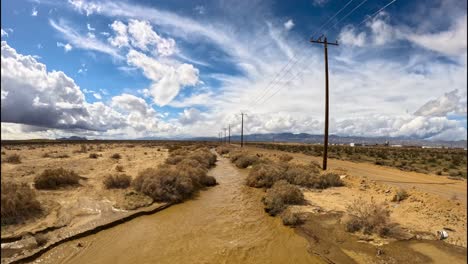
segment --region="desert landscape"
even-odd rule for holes
[[[241,187],[256,190],[247,197],[259,216],[276,219],[275,230],[280,225],[296,231],[288,236],[305,238],[309,254],[320,257],[312,262],[330,261],[336,263],[398,263],[410,261],[414,263],[445,263],[441,259],[450,259],[455,263],[462,263],[466,256],[467,236],[466,179],[404,171],[397,168],[382,169],[379,165],[330,159],[330,170],[322,171],[315,157],[301,153],[294,153],[250,145],[241,148],[236,144],[184,142],[103,142],[94,143],[73,142],[2,144],[2,264],[37,260],[41,262],[53,263],[62,259],[64,254],[92,245],[87,239],[114,228],[142,215],[160,214],[169,207],[192,197],[197,188],[203,187],[201,192],[211,192],[203,186],[214,186],[221,177],[215,173],[212,177],[212,166],[223,172],[225,178],[237,177],[236,186],[225,186],[229,192]],[[235,224],[228,214],[215,220],[223,222],[222,227],[226,228]],[[59,178],[76,175],[76,182],[59,181]],[[387,182],[389,175],[399,181]],[[100,254],[95,253],[90,256],[99,258]],[[299,262],[311,262],[300,258]],[[228,218],[227,223],[219,220]],[[110,259],[102,258],[105,263]],[[403,250],[406,254],[397,254]]]
[[[1,0],[1,164],[1,264],[37,263],[44,264],[298,264],[468,264],[467,243],[468,179],[467,1],[451,0],[404,1],[400,0],[255,0],[251,1],[195,0],[191,1],[103,0]]]

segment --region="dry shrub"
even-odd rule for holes
[[[110,157],[113,159],[121,159],[122,157],[119,153],[115,153]]]
[[[334,187],[343,186],[343,182],[338,174],[331,172],[326,172],[328,173],[324,173],[319,176],[319,180],[317,186],[314,188],[326,189],[324,188]]]
[[[222,155],[230,153],[230,148],[223,146],[220,146],[216,147],[216,152],[220,155]]]
[[[289,226],[296,226],[302,223],[301,219],[298,217],[297,213],[295,213],[290,210],[286,210],[281,213],[281,218],[284,225]]]
[[[246,154],[237,158],[234,163],[238,168],[247,168],[247,167],[255,164],[259,159],[260,158],[255,155],[250,154]]]
[[[109,175],[104,178],[103,182],[104,186],[108,189],[124,189],[130,186],[131,182],[131,177],[125,174],[116,174],[114,175]]]
[[[90,153],[92,154],[89,154],[89,158],[93,159],[97,159],[98,158],[98,154],[94,153]]]
[[[20,223],[21,222],[40,213],[42,209],[41,208],[40,204],[36,198],[35,192],[25,183],[19,184],[11,182],[1,181],[1,224],[4,225]]]
[[[405,189],[400,188],[397,192],[392,199],[393,202],[399,202],[404,200],[409,197],[409,195]]]
[[[318,178],[319,172],[315,167],[308,165],[292,164],[288,164],[287,169],[284,174],[284,177],[289,183],[302,186],[309,187],[317,187]]]
[[[135,189],[149,196],[159,202],[180,202],[185,199],[190,197],[195,191],[206,186],[212,186],[217,184],[214,177],[207,175],[208,169],[216,163],[216,155],[212,153],[206,148],[201,148],[191,151],[179,148],[172,151],[170,155],[172,159],[169,164],[175,163],[175,166],[167,165],[163,165],[155,169],[153,168],[147,169],[141,172],[132,183]]]
[[[372,198],[370,201],[366,201],[361,198],[355,200],[347,207],[348,217],[345,221],[345,227],[348,232],[354,232],[362,230],[365,234],[378,233],[381,237],[387,235],[390,231],[390,211],[382,204],[377,204]]]
[[[270,188],[274,183],[282,178],[286,168],[276,163],[270,162],[260,162],[252,167],[246,180],[246,185],[252,187],[261,188],[263,187]]]
[[[199,148],[191,151],[187,149],[176,149],[171,152],[169,156],[166,160],[166,164],[176,165],[180,162],[185,159],[190,159],[198,161],[204,168],[208,169],[215,165],[217,158],[215,154],[211,153],[209,149],[205,148]]]
[[[115,167],[116,171],[121,172],[125,171],[124,170],[124,167],[122,165],[118,165]]]
[[[278,159],[283,162],[288,162],[292,160],[294,158],[290,155],[286,154],[282,154],[278,156]]]
[[[216,180],[214,177],[207,175],[207,169],[203,166],[205,166],[198,161],[193,159],[184,159],[176,165],[176,169],[178,170],[178,174],[183,177],[187,177],[191,178],[194,185],[198,188],[206,186],[213,186],[217,184]]]
[[[72,170],[67,170],[63,168],[59,168],[55,169],[46,169],[39,175],[34,178],[34,184],[36,189],[55,189],[66,186],[70,185],[74,185],[78,184],[80,178],[78,174]]]
[[[288,205],[299,204],[303,203],[304,199],[303,195],[299,188],[295,186],[290,184],[284,180],[280,180],[275,183],[272,188],[268,189],[265,196],[262,200],[265,206],[265,211],[271,215],[275,215],[282,212]]]
[[[5,151],[1,151],[1,155],[6,155],[6,152]]]
[[[16,154],[10,154],[5,157],[3,161],[6,163],[18,164],[21,163],[21,159],[20,155]]]
[[[67,154],[60,154],[62,155],[58,155],[54,158],[69,158],[69,155]]]
[[[171,155],[165,160],[166,164],[169,164],[174,165],[178,163],[183,160],[185,156],[181,155]]]
[[[156,169],[150,168],[139,173],[133,183],[135,189],[149,196],[158,202],[180,202],[189,197],[195,190],[192,179],[188,177],[181,176],[174,167],[168,166],[162,166]]]

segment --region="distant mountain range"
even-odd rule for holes
[[[55,140],[71,140],[80,141],[87,140],[87,138],[86,137],[70,136],[71,137],[58,138]]]
[[[329,144],[345,144],[354,143],[372,145],[379,144],[383,144],[388,141],[390,145],[420,146],[443,147],[467,148],[467,140],[453,141],[434,141],[414,138],[406,137],[365,137],[345,136],[329,135]],[[256,134],[244,135],[244,141],[267,142],[286,142],[309,143],[323,143],[323,135],[315,135],[304,133],[297,134],[291,133],[270,133],[268,134]],[[208,140],[206,141],[218,140],[218,138],[210,137],[197,137],[192,140]],[[235,135],[231,136],[231,141],[240,141],[240,135]]]
[[[434,141],[408,137],[365,137],[345,136],[329,135],[329,144],[348,144],[350,143],[372,145],[379,144],[384,144],[388,141],[390,145],[419,146],[444,147],[459,148],[467,148],[467,140],[453,141]],[[267,134],[256,134],[244,135],[244,141],[249,142],[255,141],[256,142],[279,142],[312,143],[310,144],[319,143],[323,143],[323,135],[315,135],[304,133],[295,134],[293,133],[269,133]],[[175,137],[171,138],[163,137],[141,137],[134,140],[183,140],[206,141],[216,141],[219,139],[215,137],[197,137],[193,138],[187,137]],[[57,140],[77,140],[80,141],[88,139],[85,137],[72,136],[67,138],[57,138]],[[240,135],[235,135],[231,136],[231,141],[240,141]]]

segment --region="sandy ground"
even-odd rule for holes
[[[466,205],[467,201],[467,180],[453,180],[443,176],[432,175],[413,172],[408,172],[393,168],[375,165],[367,163],[361,163],[332,159],[328,159],[328,169],[344,168],[349,175],[364,177],[387,185],[401,187],[406,189],[415,188],[420,191],[435,194],[443,198],[448,199],[456,198],[462,203]],[[295,160],[301,162],[308,162],[312,160],[316,161],[322,164],[322,158],[295,153],[287,153],[295,158]],[[285,153],[280,151],[268,150],[251,147],[245,148],[259,153],[271,154],[280,153]]]
[[[450,244],[467,248],[467,238],[466,181],[452,180],[444,177],[404,171],[363,163],[356,163],[329,159],[329,169],[335,171],[344,176],[345,186],[331,188],[321,191],[303,189],[304,195],[310,206],[301,206],[302,210],[313,212],[346,212],[346,207],[356,199],[360,197],[366,200],[373,198],[376,202],[383,203],[391,212],[391,219],[416,238],[427,239],[437,239],[435,234],[439,230],[446,228],[449,236],[445,241]],[[285,152],[247,147],[248,150],[254,153],[261,153],[265,157],[276,159],[277,155]],[[290,162],[297,163],[307,163],[312,160],[321,161],[316,157],[307,156],[302,154],[287,153],[295,158]],[[391,202],[393,197],[399,189],[404,189],[410,194],[408,198],[400,202]]]
[[[102,180],[106,175],[117,173],[116,168],[117,164],[123,166],[123,173],[135,178],[139,171],[156,166],[164,161],[167,156],[167,150],[162,147],[137,144],[133,147],[129,144],[99,144],[103,147],[98,150],[96,144],[86,144],[92,148],[85,153],[79,153],[80,145],[66,144],[59,144],[40,147],[32,145],[20,146],[2,146],[2,151],[5,151],[6,155],[15,153],[21,156],[21,164],[2,163],[1,170],[1,181],[11,180],[17,182],[24,182],[33,186],[34,177],[49,168],[56,168],[60,167],[73,170],[83,177],[79,186],[68,187],[57,190],[36,190],[38,198],[44,209],[43,215],[19,225],[1,226],[2,242],[5,238],[21,236],[28,233],[33,234],[37,232],[46,233],[52,239],[63,237],[81,230],[85,230],[105,222],[111,219],[116,219],[129,213],[122,209],[129,208],[130,204],[140,203],[140,206],[152,204],[152,199],[148,197],[140,197],[128,190],[109,190],[103,187]],[[21,245],[2,243],[2,257],[15,253],[19,250],[5,250],[10,247],[21,247]],[[122,159],[111,159],[113,153],[120,153]],[[88,158],[90,153],[95,153],[100,156],[96,159]],[[61,155],[69,155],[65,158],[56,158]],[[43,157],[46,152],[51,157]]]

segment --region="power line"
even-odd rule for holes
[[[329,29],[333,28],[338,24],[345,19],[350,15],[362,5],[366,2],[367,2],[367,0],[363,0],[361,3],[354,8],[347,14],[337,22],[330,27],[324,32],[328,32]]]
[[[259,94],[261,94],[260,96],[253,100],[252,100],[248,103],[249,105],[253,103],[253,105],[254,105],[265,96],[268,94],[268,90],[275,86],[284,76],[285,77],[288,72],[290,72],[293,67],[297,64],[299,60],[296,60],[291,66],[285,73],[282,77],[281,77],[276,81],[277,77],[281,75],[292,61],[296,58],[296,54],[294,53],[287,63],[275,76]],[[344,10],[353,0],[350,0],[339,10],[330,18],[324,23],[322,25],[313,35],[312,33],[312,37],[325,26],[334,18]]]
[[[393,0],[386,5],[380,9],[370,16],[369,16],[362,21],[357,27],[358,27],[364,23],[368,20],[372,18],[378,14],[382,11],[387,7],[392,4],[396,1],[398,0]]]
[[[310,36],[312,37],[316,36],[314,35],[316,34],[324,27],[334,18],[352,2],[354,0],[351,0],[344,6],[334,15],[324,24],[317,30]]]

